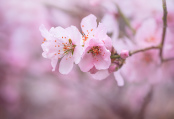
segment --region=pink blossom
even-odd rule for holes
[[[80,69],[84,72],[87,72],[95,66],[95,68],[99,70],[104,69],[110,68],[109,67],[111,63],[110,55],[111,55],[110,51],[112,47],[112,43],[110,38],[107,36],[107,32],[105,26],[101,23],[100,22],[98,28],[97,26],[96,17],[92,14],[88,16],[84,18],[83,17],[81,24],[82,30],[84,34],[83,36],[84,50],[81,61],[80,61],[79,65]]]
[[[51,64],[53,68],[52,70],[55,71],[56,66],[58,61],[58,59],[62,58],[60,62],[59,68],[59,72],[63,74],[67,74],[71,71],[73,67],[73,63],[75,62],[76,64],[79,63],[81,56],[82,52],[82,48],[81,35],[77,28],[73,26],[64,29],[61,27],[51,28],[50,31],[47,31],[45,27],[42,25],[41,24],[40,29],[41,33],[44,38],[44,41],[42,45],[41,44],[43,51],[44,51],[42,55],[46,58],[51,59]]]

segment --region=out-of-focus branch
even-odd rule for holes
[[[118,11],[119,14],[122,18],[126,24],[131,30],[133,33],[134,35],[136,32],[136,31],[131,25],[128,18],[124,15],[119,6],[116,4]]]
[[[166,0],[162,0],[163,8],[163,27],[162,38],[160,46],[161,44],[161,46],[159,54],[160,56],[161,62],[163,62],[164,61],[163,56],[163,50],[166,33],[167,23],[167,9]]]
[[[144,101],[140,110],[136,118],[134,119],[144,119],[145,118],[145,114],[147,110],[147,108],[153,97],[154,89],[153,84],[150,88],[150,89],[148,93],[144,99]]]
[[[156,49],[160,49],[161,48],[160,44],[159,46],[153,46],[142,49],[136,50],[129,53],[130,56],[132,56],[132,55],[140,52],[144,52],[148,50]]]
[[[59,5],[55,4],[52,3],[47,1],[48,2],[43,2],[44,5],[48,7],[54,8],[64,12],[68,14],[76,17],[81,15],[83,13],[77,9],[72,9],[70,10],[63,7]]]
[[[174,58],[169,58],[167,59],[163,59],[163,62],[174,61]]]

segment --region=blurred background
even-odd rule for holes
[[[149,18],[154,18],[159,25],[159,29],[162,28],[162,17],[163,13],[162,4],[162,0],[151,0],[153,1],[142,0],[57,0],[0,0],[0,119],[174,119],[174,62],[170,61],[157,68],[150,70],[152,64],[158,62],[158,58],[150,57],[149,52],[141,53],[127,59],[125,66],[123,66],[122,75],[125,81],[125,85],[121,87],[118,86],[113,74],[103,80],[95,80],[87,73],[81,72],[78,66],[75,66],[69,75],[61,75],[58,71],[52,72],[50,60],[42,57],[42,53],[41,44],[43,39],[39,30],[39,25],[44,24],[48,28],[60,26],[64,28],[74,25],[80,29],[81,19],[90,14],[94,14],[98,18],[98,22],[104,23],[108,29],[108,34],[112,39],[114,48],[117,50],[125,48],[129,50],[134,50],[135,46],[133,29],[137,30],[143,21]],[[167,0],[168,12],[168,30],[172,33],[168,36],[170,40],[166,41],[170,46],[166,46],[166,57],[170,56],[174,56],[174,0]],[[130,28],[123,19],[123,15],[127,18],[132,26]],[[135,76],[131,79],[130,72]]]

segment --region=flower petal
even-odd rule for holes
[[[87,35],[89,31],[94,30],[96,29],[97,25],[96,19],[98,19],[92,14],[91,14],[86,17],[82,19],[81,26],[83,32]]]
[[[99,70],[104,69],[108,69],[111,63],[110,55],[111,55],[110,51],[108,50],[104,47],[102,47],[102,53],[101,54],[96,56],[94,63],[94,64],[97,70],[98,69]]]
[[[45,40],[52,40],[53,38],[49,32],[48,31],[43,24],[39,27],[39,31],[40,30],[42,36],[45,38],[47,39]]]
[[[111,60],[104,60],[100,54],[98,57],[97,55],[95,62],[94,60],[94,64],[96,68],[96,69],[100,70],[104,69],[108,69],[111,63]]]
[[[108,71],[109,70],[101,70],[96,73],[94,74],[91,74],[92,77],[97,80],[102,80],[108,77],[110,74]]]
[[[108,37],[107,32],[107,30],[105,26],[101,23],[99,23],[98,27],[95,32],[95,37],[96,37],[103,42],[106,48],[110,50],[112,49],[112,41],[110,37]]]
[[[81,45],[77,45],[74,50],[73,56],[74,58],[75,63],[78,64],[80,62],[82,55],[83,51],[83,47]]]
[[[121,77],[121,72],[119,70],[116,72],[114,72],[114,76],[117,82],[118,86],[123,86],[124,84],[124,80],[122,76]]]
[[[51,64],[53,68],[52,71],[55,71],[56,66],[58,61],[58,57],[57,59],[51,59]]]
[[[57,28],[52,27],[49,32],[55,37],[60,39],[58,40],[62,40],[59,38],[62,38],[63,36],[63,38],[68,36],[67,32],[64,28],[60,27],[55,27]]]
[[[67,74],[71,71],[73,67],[74,59],[72,56],[70,59],[70,55],[72,54],[68,54],[64,56],[60,62],[59,68],[59,72],[62,74]]]
[[[67,28],[66,29],[66,30],[71,39],[73,43],[73,44],[78,45],[82,45],[83,41],[82,43],[82,36],[78,29],[74,26],[72,26]]]
[[[93,61],[93,57],[91,53],[86,53],[78,65],[79,65],[80,69],[84,72],[87,72],[94,66]]]

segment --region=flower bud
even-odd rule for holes
[[[95,74],[98,70],[94,67],[88,71],[92,74]]]
[[[120,54],[120,57],[124,59],[127,59],[125,58],[129,57],[129,51],[127,50],[122,50]]]
[[[117,65],[117,64],[114,64],[110,65],[110,66],[108,70],[109,73],[111,73],[117,70],[115,69],[120,66]]]

